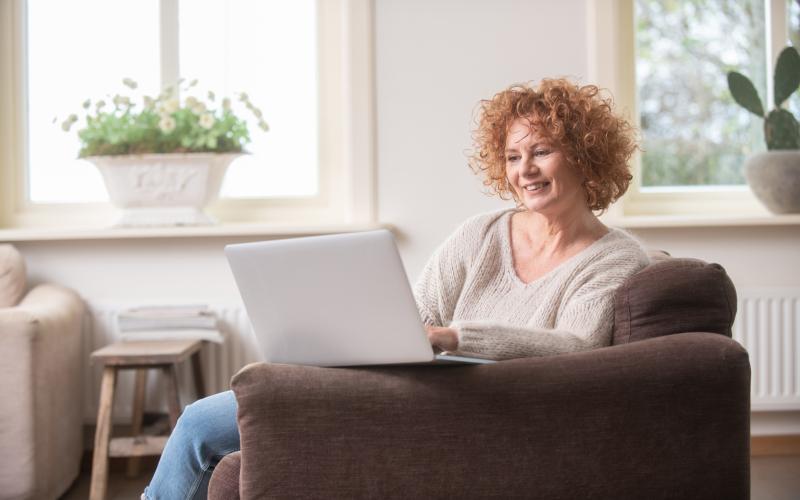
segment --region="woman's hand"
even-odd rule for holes
[[[457,332],[453,329],[444,327],[430,326],[426,326],[429,341],[433,347],[438,347],[444,351],[453,351],[457,349],[458,345],[458,339]]]

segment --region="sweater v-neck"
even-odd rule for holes
[[[615,229],[609,228],[608,232],[585,248],[573,255],[569,257],[552,269],[532,281],[526,282],[520,278],[515,269],[512,242],[512,230],[511,228],[513,215],[517,211],[511,210],[504,215],[508,219],[502,224],[503,232],[503,239],[502,243],[503,249],[503,265],[511,280],[517,285],[523,287],[532,287],[542,282],[576,261],[580,257],[597,247],[598,243],[608,238],[611,234],[615,233]]]

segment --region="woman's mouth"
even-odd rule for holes
[[[540,191],[550,185],[550,182],[535,182],[537,183],[533,183],[523,186],[523,190],[530,192],[535,192]]]

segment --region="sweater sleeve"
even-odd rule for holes
[[[471,218],[460,225],[436,250],[428,261],[413,288],[414,295],[423,324],[430,326],[444,326],[450,323],[469,270],[469,266],[488,221],[487,215],[480,215]]]
[[[615,291],[630,276],[648,264],[648,258],[641,249],[627,248],[611,254],[587,266],[566,285],[564,297],[557,312],[554,328],[539,328],[514,326],[489,320],[483,321],[457,321],[448,325],[457,331],[459,343],[456,354],[502,359],[550,355],[587,350],[609,345],[611,340]]]

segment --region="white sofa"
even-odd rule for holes
[[[0,245],[0,446],[5,462],[0,469],[0,499],[56,499],[67,490],[79,473],[83,448],[82,425],[83,394],[82,373],[82,326],[85,304],[74,291],[52,284],[42,284],[27,290],[25,264],[19,253],[12,245]]]

